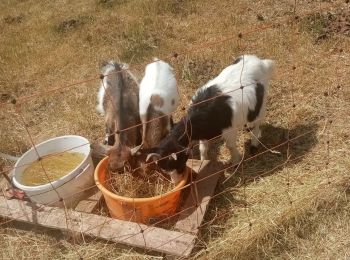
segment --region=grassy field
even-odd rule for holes
[[[85,0],[67,1],[1,0],[0,5],[0,132],[0,151],[15,155],[25,152],[31,144],[22,122],[10,101],[16,97],[22,115],[35,143],[64,134],[79,134],[93,140],[102,140],[104,135],[103,119],[95,111],[99,69],[102,60],[113,59],[128,63],[138,77],[142,78],[144,66],[156,57],[166,60],[174,67],[183,103],[176,113],[176,119],[184,113],[180,108],[186,106],[195,89],[214,77],[238,55],[249,53],[276,60],[276,72],[271,82],[266,121],[262,128],[262,143],[269,148],[285,141],[288,133],[290,138],[303,135],[286,145],[276,148],[282,155],[266,153],[244,163],[226,183],[219,182],[216,192],[228,191],[212,200],[205,221],[210,223],[203,228],[198,239],[198,248],[193,254],[193,258],[208,259],[343,259],[350,258],[350,224],[349,132],[350,88],[349,84],[350,60],[350,7],[348,1],[264,0],[260,1],[160,0]],[[90,240],[77,244],[70,243],[59,233],[40,228],[11,223],[6,225],[0,224],[0,258],[5,259],[49,259],[96,259],[143,259],[152,257],[132,249],[123,249],[103,241]],[[239,141],[241,150],[248,158],[248,134],[242,134]],[[41,92],[80,81],[84,82],[75,86],[48,93]],[[11,162],[0,159],[0,172],[10,168]],[[228,160],[228,151],[220,146],[219,160]],[[230,176],[234,172],[226,172],[222,180]],[[41,94],[28,99],[23,98],[37,93]],[[266,149],[261,147],[259,153]]]

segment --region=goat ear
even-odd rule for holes
[[[152,161],[156,161],[162,157],[157,153],[151,153],[149,154],[148,154],[146,158],[146,162],[150,162],[152,159]]]
[[[177,159],[177,155],[174,153],[173,153],[169,156],[172,158],[176,161]]]

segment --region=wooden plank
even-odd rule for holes
[[[107,152],[111,147],[112,146],[105,145],[95,142],[91,144],[90,145],[91,151],[91,155],[93,162],[95,168],[99,162],[106,156]]]
[[[0,188],[3,192],[4,191],[8,188],[9,184],[8,182],[4,177],[0,177],[1,178],[0,183]]]
[[[155,227],[149,227],[145,225],[132,222],[124,221],[96,215],[53,207],[42,206],[14,199],[8,200],[0,195],[0,216],[17,221],[40,225],[51,228],[58,229],[65,231],[76,232],[86,235],[100,238],[125,245],[143,248],[152,251],[156,251],[183,257],[189,256],[194,246],[195,242],[196,236],[189,234],[164,229]]]
[[[182,213],[181,213],[177,222],[175,226],[176,229],[184,232],[188,232],[194,234],[198,234],[198,227],[201,225],[210,200],[215,190],[216,185],[219,178],[222,173],[212,174],[214,173],[222,169],[223,169],[223,164],[219,162],[193,160],[189,160],[187,164],[188,167],[192,168],[195,175],[195,180],[199,182],[195,184],[189,188],[189,193],[181,209]]]
[[[0,175],[0,188],[3,190],[7,190],[5,189],[9,187],[10,186],[11,186],[6,178]],[[12,179],[13,173],[13,171],[8,172],[10,173],[4,173],[7,174],[9,179]]]
[[[98,189],[97,193],[95,189],[95,193],[89,197],[85,199],[80,201],[75,208],[76,211],[88,213],[92,213],[98,206],[102,199],[102,194]]]

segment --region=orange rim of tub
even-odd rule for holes
[[[100,161],[95,170],[94,176],[95,182],[97,186],[103,195],[110,214],[113,218],[130,221],[138,222],[146,224],[153,223],[174,214],[177,210],[180,203],[180,196],[184,186],[186,185],[189,173],[187,168],[186,168],[183,179],[169,192],[157,196],[144,198],[131,198],[118,195],[112,192],[106,187],[106,173],[108,161],[108,157],[106,157]]]

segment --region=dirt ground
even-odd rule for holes
[[[112,59],[128,63],[140,80],[145,66],[154,56],[166,60],[174,67],[182,100],[174,118],[182,116],[194,91],[216,75],[239,55],[249,53],[276,60],[277,66],[270,87],[266,120],[262,128],[262,145],[257,152],[262,154],[244,162],[236,171],[227,171],[218,184],[216,193],[224,192],[212,200],[204,222],[210,223],[201,230],[198,240],[198,249],[193,252],[192,258],[209,259],[350,259],[350,195],[349,160],[350,60],[350,1],[266,0],[259,1],[159,0],[88,0],[66,1],[5,0],[0,2],[0,151],[14,155],[20,155],[32,146],[25,125],[34,142],[38,143],[52,137],[67,134],[83,135],[92,141],[101,141],[104,137],[104,121],[95,111],[101,61]],[[92,239],[78,244],[72,243],[59,233],[45,229],[11,222],[5,225],[0,219],[0,258],[5,259],[87,259],[91,258],[110,259],[139,259],[158,258],[133,249],[122,249],[114,244]],[[239,142],[240,152],[249,158],[249,134],[241,133]],[[219,160],[229,161],[229,152],[220,144],[217,148]],[[286,141],[289,135],[290,143],[275,148],[281,155],[263,151]],[[0,159],[0,172],[10,169],[13,163]],[[18,110],[23,115],[24,122],[18,115]],[[18,109],[11,103],[15,98]]]

